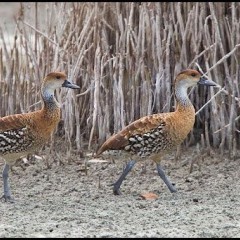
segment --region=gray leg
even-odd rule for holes
[[[113,191],[115,195],[120,195],[121,193],[119,189],[123,181],[127,175],[131,170],[136,162],[137,161],[132,160],[128,162],[127,165],[122,174],[119,178],[113,185],[114,187],[113,186]]]
[[[9,165],[7,164],[5,164],[2,175],[3,179],[3,181],[4,195],[1,197],[5,199],[5,201],[15,202],[13,201],[15,200],[11,197],[9,184],[8,181],[9,174],[8,176],[9,169]]]
[[[157,167],[158,173],[161,178],[167,186],[172,193],[177,191],[170,181],[169,180],[165,174],[163,170],[160,165],[161,164],[157,164]]]

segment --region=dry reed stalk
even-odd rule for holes
[[[90,133],[89,142],[89,150],[91,145],[91,144],[93,140],[94,135],[96,126],[97,126],[97,118],[99,106],[99,100],[100,82],[100,67],[101,69],[100,63],[101,61],[100,48],[98,48],[96,49],[95,60],[95,67],[96,65],[94,77],[95,82],[94,91],[94,95],[93,102],[94,100],[93,115],[93,119],[92,126],[93,126]]]
[[[174,111],[173,81],[176,74],[184,68],[193,67],[196,62],[209,77],[222,87],[219,91],[203,89],[195,89],[190,92],[189,96],[195,107],[197,116],[195,126],[196,131],[191,132],[184,144],[185,148],[201,140],[208,148],[213,147],[218,148],[222,154],[228,149],[230,156],[236,156],[240,143],[238,114],[240,114],[239,65],[240,28],[239,27],[240,3],[221,3],[165,2],[137,3],[133,2],[125,3],[117,2],[107,3],[29,3],[30,9],[27,8],[25,3],[21,3],[21,15],[16,18],[16,30],[11,43],[7,41],[6,31],[0,26],[0,92],[1,96],[0,105],[0,112],[1,116],[9,114],[39,109],[39,94],[41,80],[48,72],[58,70],[67,71],[70,80],[82,86],[82,91],[77,93],[62,91],[57,91],[56,96],[62,105],[62,119],[64,123],[62,141],[68,144],[68,155],[76,148],[79,152],[85,146],[92,150],[112,134],[118,131],[127,124],[142,116],[152,113]],[[59,17],[64,12],[64,19]],[[54,135],[53,142],[58,140]],[[54,143],[49,147],[53,149]]]

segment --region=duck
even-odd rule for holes
[[[164,156],[176,150],[176,149],[184,140],[193,128],[195,121],[195,109],[191,101],[188,96],[188,89],[197,85],[212,86],[218,86],[215,82],[209,79],[204,75],[200,74],[196,69],[186,69],[177,74],[174,83],[174,94],[176,102],[175,111],[172,112],[158,113],[142,117],[134,121],[115,134],[108,138],[97,150],[95,156],[98,157],[104,152],[113,150],[117,151],[121,151],[121,156],[127,160],[126,166],[122,173],[115,183],[113,183],[113,193],[116,195],[121,195],[120,187],[123,181],[132,169],[136,162],[149,159],[156,163],[157,172],[172,194],[173,193],[178,191],[165,173],[160,163]]]
[[[54,93],[56,89],[61,88],[79,89],[80,87],[68,81],[67,76],[64,72],[49,72],[43,80],[41,86],[41,96],[43,104],[41,109],[33,112],[15,114],[6,116],[0,118],[0,157],[4,159],[5,163],[3,169],[2,175],[3,181],[3,195],[2,197],[5,201],[14,202],[14,199],[11,195],[9,180],[9,168],[14,164],[16,160],[29,154],[31,154],[40,149],[47,143],[58,124],[60,120],[61,110],[60,105],[55,98]]]

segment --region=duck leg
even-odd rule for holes
[[[8,175],[9,171],[9,167],[10,168],[8,164],[5,164],[2,174],[3,180],[4,195],[1,197],[5,199],[5,201],[14,202],[14,199],[11,197],[9,183],[8,184],[9,173]]]
[[[121,194],[120,190],[119,190],[122,183],[125,178],[131,170],[135,164],[137,162],[133,160],[132,160],[128,162],[126,167],[123,172],[119,178],[113,185],[113,193],[116,195],[121,195]]]
[[[160,165],[161,164],[157,164],[157,167],[158,173],[161,178],[167,186],[172,193],[174,192],[178,192],[177,191],[170,181],[169,180],[165,174],[163,170]]]

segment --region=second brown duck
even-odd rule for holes
[[[187,89],[196,85],[217,86],[214,82],[201,75],[198,71],[192,69],[188,69],[181,72],[176,76],[175,83],[175,98],[177,103],[176,110],[172,112],[155,114],[143,117],[133,122],[104,142],[102,146],[98,150],[96,156],[98,156],[107,150],[123,150],[128,156],[130,160],[120,177],[113,185],[113,191],[115,195],[121,194],[120,189],[121,184],[136,162],[148,158],[156,162],[157,170],[159,175],[171,192],[176,192],[176,189],[166,176],[160,164],[161,159],[163,158],[165,154],[175,150],[177,146],[181,144],[193,128],[195,120],[195,110],[188,96]]]

